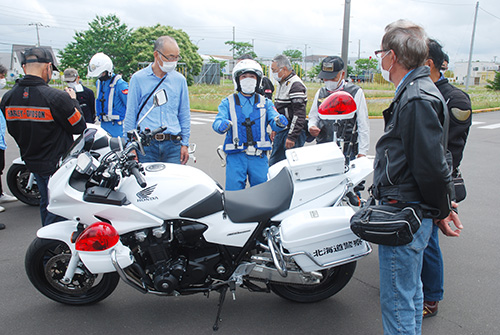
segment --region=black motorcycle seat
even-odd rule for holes
[[[233,223],[257,222],[266,221],[275,215],[289,208],[293,194],[293,182],[288,168],[283,168],[277,176],[266,182],[247,189],[235,191],[226,191],[224,195],[224,207],[227,214]]]

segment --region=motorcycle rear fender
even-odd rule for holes
[[[13,164],[25,165],[25,162],[21,159],[23,158],[19,157],[15,159],[14,159],[12,163]]]
[[[94,274],[112,272],[116,271],[112,261],[111,254],[112,250],[116,250],[116,256],[118,264],[121,268],[125,268],[133,263],[133,259],[132,254],[129,248],[125,246],[120,241],[113,247],[104,251],[88,252],[78,251],[78,256],[90,272]],[[42,228],[37,231],[38,238],[57,240],[64,242],[70,249],[73,255],[76,252],[75,244],[71,242],[71,236],[76,229],[77,222],[69,220],[51,224]]]

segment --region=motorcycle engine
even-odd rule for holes
[[[167,222],[161,227],[138,231],[130,234],[126,240],[134,254],[136,261],[143,270],[143,274],[148,276],[144,281],[158,291],[162,292],[171,293],[183,287],[188,287],[192,285],[202,285],[207,282],[212,274],[209,269],[216,269],[221,260],[221,256],[217,248],[208,244],[203,237],[203,232],[207,229],[205,225],[195,222],[177,220]]]

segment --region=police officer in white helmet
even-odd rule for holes
[[[113,63],[109,56],[101,52],[99,52],[92,57],[88,67],[88,76],[99,78],[96,82],[96,115],[101,123],[101,127],[114,137],[120,137],[123,133],[123,121],[125,117],[128,91],[128,84],[120,76],[113,73]]]
[[[227,165],[226,170],[226,190],[237,190],[246,188],[247,179],[251,187],[267,181],[268,163],[268,158],[267,154],[272,148],[269,136],[266,130],[269,124],[274,131],[279,131],[286,127],[288,122],[285,116],[278,113],[273,105],[272,101],[259,94],[255,93],[261,82],[263,75],[262,67],[254,60],[244,59],[233,68],[233,79],[237,92],[224,99],[218,107],[219,112],[212,126],[215,131],[220,134],[226,134],[223,149],[226,154]]]

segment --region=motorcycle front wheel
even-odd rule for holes
[[[273,292],[279,296],[288,300],[301,303],[311,303],[320,301],[329,298],[337,293],[345,287],[352,277],[356,267],[356,262],[352,262],[347,264],[341,265],[336,267],[321,271],[323,278],[320,283],[313,285],[290,285],[270,284],[270,287]]]
[[[104,299],[112,293],[118,284],[119,280],[119,276],[116,272],[96,275],[92,274],[84,265],[79,265],[71,282],[67,283],[63,282],[63,278],[68,264],[71,257],[71,252],[67,245],[61,241],[36,238],[28,248],[25,259],[25,268],[29,279],[36,289],[49,298],[58,302],[71,305],[83,305],[96,303]]]
[[[13,164],[9,169],[6,177],[8,186],[11,192],[17,199],[26,204],[33,206],[39,206],[40,202],[40,195],[37,184],[29,185],[29,181],[31,173],[25,165],[21,164]]]

